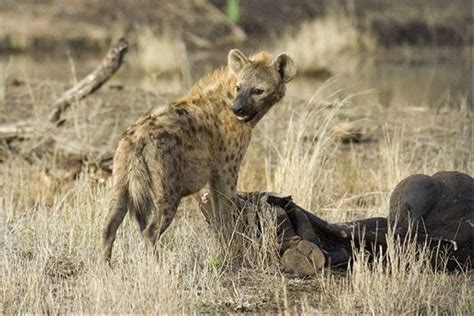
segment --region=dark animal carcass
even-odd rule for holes
[[[449,270],[473,268],[474,258],[473,244],[474,232],[474,179],[469,175],[453,171],[441,171],[432,176],[421,174],[412,175],[401,181],[395,188],[390,199],[390,207],[388,217],[369,218],[345,223],[330,223],[303,209],[293,202],[291,197],[283,197],[270,193],[259,192],[238,194],[237,205],[242,209],[251,204],[260,211],[272,212],[276,216],[278,227],[277,232],[281,240],[282,264],[289,271],[305,274],[309,274],[317,268],[325,266],[346,266],[352,258],[352,241],[357,249],[363,247],[370,253],[387,247],[387,236],[392,233],[397,239],[416,238],[417,244],[426,245],[432,250],[435,268],[445,267]]]

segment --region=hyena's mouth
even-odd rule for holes
[[[239,121],[243,123],[247,123],[251,121],[256,115],[258,113],[251,113],[253,114],[241,115],[236,115],[236,117]]]
[[[244,123],[245,123],[249,122],[255,118],[258,113],[259,112],[254,110],[246,113],[239,114],[235,114],[237,119],[241,122]]]
[[[239,121],[244,122],[248,122],[250,120],[250,116],[249,115],[246,115],[242,116],[236,116]]]

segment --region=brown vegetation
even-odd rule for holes
[[[357,261],[347,275],[325,270],[310,279],[294,278],[281,271],[273,219],[267,217],[262,234],[252,225],[243,234],[243,264],[232,267],[220,254],[218,241],[198,211],[199,207],[194,200],[184,199],[174,223],[159,242],[160,256],[157,260],[146,252],[134,222],[127,218],[118,233],[112,272],[99,264],[100,232],[104,223],[111,190],[110,157],[126,127],[158,104],[168,103],[189,86],[185,73],[203,72],[225,58],[221,51],[204,57],[192,54],[186,49],[190,69],[173,66],[180,73],[170,81],[157,80],[144,91],[131,74],[131,62],[99,91],[74,105],[64,115],[65,120],[59,130],[0,140],[0,310],[4,313],[100,313],[171,313],[214,312],[332,313],[337,314],[360,313],[388,314],[411,313],[448,313],[469,314],[474,309],[473,276],[471,271],[451,273],[433,270],[427,257],[412,244],[401,245],[388,239],[389,264],[380,256],[370,265],[365,252],[356,252]],[[332,222],[341,222],[386,215],[391,191],[406,176],[416,173],[433,174],[440,170],[458,170],[472,175],[472,97],[469,91],[446,91],[445,96],[434,100],[426,97],[428,89],[442,90],[447,86],[424,85],[404,67],[399,84],[384,82],[391,90],[352,95],[384,79],[380,73],[371,78],[361,76],[359,68],[348,69],[357,73],[347,86],[356,91],[341,91],[339,78],[332,79],[321,87],[306,79],[289,85],[287,98],[274,108],[257,127],[240,172],[238,191],[271,191],[291,195],[299,205]],[[68,62],[56,57],[39,72],[42,60],[19,70],[13,59],[0,68],[0,125],[47,117],[55,100],[76,80],[75,57]],[[49,16],[61,17],[64,12],[67,21],[77,21],[78,15],[93,24],[100,21],[113,33],[114,15],[102,7],[101,19],[84,9],[91,3],[107,5],[118,2],[91,0]],[[392,51],[398,62],[426,63],[427,59],[408,46]],[[100,34],[94,45],[106,48],[108,36],[77,22],[74,29]],[[190,34],[175,41],[196,45],[210,43]],[[57,26],[58,31],[69,29],[56,20],[44,22],[27,16],[25,20]],[[335,135],[360,135],[363,140],[340,143]],[[76,65],[79,79],[93,68],[84,63]],[[23,42],[38,49],[46,42],[31,38]],[[15,9],[16,0],[0,2],[1,15],[4,8]],[[400,1],[409,4],[408,9],[426,7],[426,2]],[[161,32],[153,31],[145,40],[162,41]],[[468,50],[462,62],[472,69],[472,53]],[[155,64],[148,60],[144,68],[157,73],[167,69],[146,66]],[[423,100],[415,103],[403,98],[409,92]],[[458,57],[437,47],[436,56]],[[30,26],[1,17],[0,23]],[[184,52],[169,44],[171,56]],[[88,152],[80,159],[70,152]],[[389,8],[388,2],[381,6],[376,0],[376,9]],[[140,8],[153,14],[158,13],[145,5]],[[151,56],[139,49],[132,54]],[[54,71],[63,82],[52,80]],[[55,146],[47,146],[48,139],[54,139]],[[436,70],[443,66],[436,58]],[[433,81],[441,73],[433,71]],[[72,43],[58,36],[61,43]],[[452,64],[445,67],[453,74]],[[330,69],[336,75],[338,67]],[[64,53],[64,45],[57,48]],[[438,4],[448,2],[432,0]]]
[[[104,221],[111,184],[109,180],[97,182],[94,171],[81,173],[74,183],[64,177],[62,158],[54,152],[42,156],[41,164],[34,156],[26,160],[6,149],[0,166],[2,253],[2,311],[164,312],[209,311],[286,311],[347,313],[355,311],[376,313],[416,311],[423,312],[467,312],[472,309],[472,276],[468,273],[448,274],[431,270],[426,260],[392,243],[389,248],[400,264],[384,267],[381,260],[369,266],[361,253],[354,270],[347,275],[340,276],[323,273],[310,280],[290,279],[281,274],[272,244],[273,228],[259,238],[249,232],[245,266],[229,272],[213,238],[203,243],[203,236],[212,236],[193,201],[185,201],[178,219],[160,242],[160,260],[146,256],[139,234],[132,234],[134,224],[127,219],[119,234],[113,273],[106,273],[98,263],[99,231]],[[257,130],[241,172],[239,189],[249,191],[262,189],[291,194],[298,203],[331,221],[342,221],[386,214],[389,193],[402,178],[414,172],[432,173],[442,169],[454,169],[469,172],[473,154],[469,149],[471,120],[456,110],[420,112],[401,107],[373,108],[363,105],[344,108],[349,100],[333,99],[319,104],[289,98],[269,113]],[[157,96],[127,88],[120,90],[106,88],[82,102],[91,110],[71,109],[71,119],[56,138],[78,142],[87,148],[113,149],[122,130],[150,107]],[[6,86],[6,102],[2,109],[22,102],[35,112],[49,113],[53,90],[57,94],[63,88],[29,81],[13,87],[11,79]],[[332,142],[329,132],[342,111],[355,120],[363,114],[374,128],[371,135],[377,142],[341,146]],[[390,289],[392,295],[388,301],[386,292]],[[31,90],[33,99],[27,98]]]

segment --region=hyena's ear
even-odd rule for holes
[[[283,53],[279,55],[272,61],[272,64],[276,69],[280,75],[283,82],[287,83],[289,82],[295,77],[296,73],[296,67],[294,62],[291,57],[287,54]]]
[[[235,75],[237,75],[249,61],[247,56],[244,53],[237,49],[233,49],[229,52],[228,57],[228,62],[229,70]]]

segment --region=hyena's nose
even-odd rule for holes
[[[243,115],[245,111],[245,109],[243,103],[237,100],[233,103],[231,110],[237,115]]]

